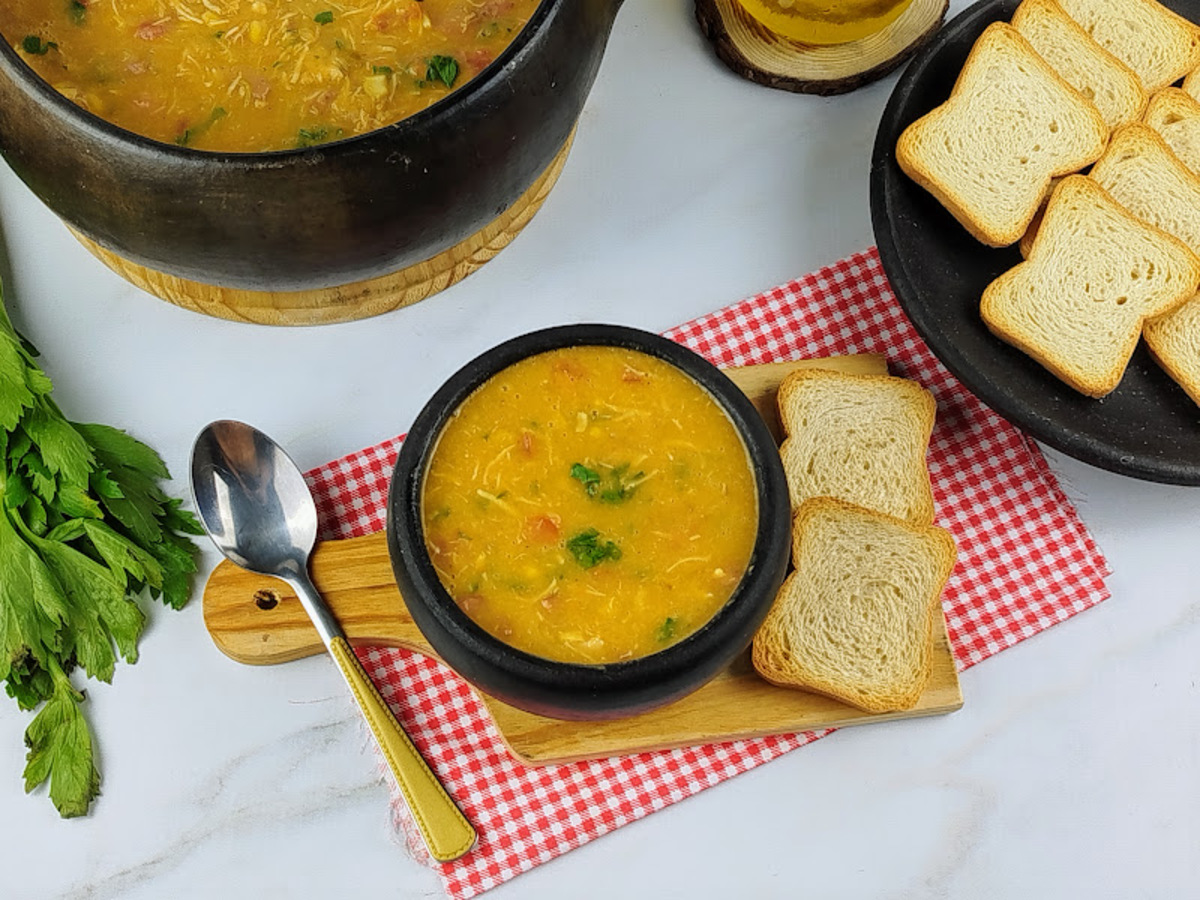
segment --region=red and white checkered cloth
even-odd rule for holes
[[[667,335],[723,367],[827,355],[872,352],[885,354],[892,372],[923,383],[937,398],[938,417],[928,456],[939,524],[950,530],[959,545],[959,563],[943,597],[951,641],[962,670],[1105,599],[1108,566],[1034,443],[970,395],[930,353],[902,312],[886,280],[877,254],[872,250],[669,331]],[[359,650],[360,658],[432,767],[478,830],[480,843],[467,856],[438,870],[452,898],[470,898],[586,842],[823,736],[803,733],[547,767],[527,767],[511,758],[481,705],[466,684],[438,663],[409,652],[381,648]],[[394,438],[314,470],[308,477],[317,497],[324,538],[345,538],[383,529],[388,478],[402,439]],[[407,819],[400,799],[393,798],[393,814],[399,828]]]

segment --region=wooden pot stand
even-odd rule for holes
[[[695,0],[696,15],[702,30],[721,60],[736,73],[758,84],[799,93],[830,95],[846,93],[888,74],[914,54],[942,26],[949,0],[916,0],[893,22],[874,35],[858,40],[836,45],[802,44],[776,35],[754,19],[734,0]]]

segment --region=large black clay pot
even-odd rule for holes
[[[54,91],[19,58],[7,41],[0,41],[0,153],[30,189],[75,230],[126,261],[192,281],[254,291],[311,291],[374,278],[428,259],[473,235],[507,209],[548,166],[567,141],[595,77],[621,0],[543,0],[527,27],[490,67],[442,102],[399,123],[359,136],[308,149],[242,154],[197,151],[144,139],[87,113]]]

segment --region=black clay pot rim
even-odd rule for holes
[[[82,132],[125,143],[133,150],[177,156],[182,161],[195,161],[243,163],[257,161],[267,163],[283,161],[315,152],[323,154],[334,152],[384,133],[420,128],[428,121],[447,115],[457,105],[482,88],[523,49],[542,26],[554,6],[566,0],[541,0],[531,18],[499,56],[467,83],[425,109],[390,124],[359,134],[307,147],[262,151],[214,151],[184,147],[150,138],[117,125],[77,105],[56,90],[30,67],[4,36],[0,34],[0,57],[6,57],[12,65],[12,74],[23,81],[26,87],[41,97],[47,105],[78,124]]]
[[[718,651],[742,630],[742,620],[753,619],[756,605],[739,601],[760,587],[761,578],[770,579],[774,554],[788,552],[788,541],[773,533],[764,495],[772,490],[755,458],[766,447],[775,454],[775,442],[751,402],[724,373],[690,349],[654,333],[620,325],[585,323],[550,327],[515,337],[484,352],[452,375],[425,405],[401,447],[401,459],[410,459],[415,446],[419,455],[411,477],[420,486],[435,443],[450,415],[468,395],[496,373],[525,358],[565,346],[596,345],[625,347],[653,355],[676,367],[706,390],[730,417],[746,449],[756,482],[758,529],[749,565],[729,599],[702,627],[677,643],[649,655],[614,663],[584,664],[557,661],[524,652],[490,635],[461,610],[442,585],[425,552],[419,514],[420,490],[411,498],[415,506],[402,509],[404,482],[410,473],[398,462],[390,486],[387,511],[387,529],[393,566],[408,566],[408,575],[437,600],[422,605],[456,635],[466,651],[525,677],[557,682],[566,690],[590,689],[596,694],[628,690],[631,681],[650,683],[665,680],[690,668],[694,657]],[[396,559],[415,549],[415,573],[408,559]],[[399,518],[416,525],[412,531],[400,526]]]

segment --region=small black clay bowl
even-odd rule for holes
[[[209,152],[153,141],[115,126],[83,110],[41,80],[10,45],[19,35],[0,38],[0,154],[36,196],[76,231],[129,262],[192,281],[255,291],[311,291],[383,276],[431,258],[477,233],[513,205],[547,168],[567,142],[596,75],[620,0],[543,0],[525,29],[487,69],[443,100],[420,113],[378,130],[309,148],[255,153]]]
[[[688,349],[660,336],[627,327],[587,324],[550,328],[514,338],[481,355],[453,375],[424,406],[402,446],[391,481],[387,512],[389,552],[396,579],[412,617],[430,644],[450,667],[487,694],[530,712],[560,719],[608,719],[633,715],[671,702],[700,687],[734,660],[747,646],[769,610],[785,574],[790,548],[790,507],[784,471],[772,435],[746,396],[718,369]],[[421,513],[424,477],[444,426],[466,398],[492,376],[527,357],[560,348],[582,345],[618,346],[650,354],[676,367],[704,388],[720,404],[742,437],[754,472],[758,513],[757,536],[747,569],[731,597],[707,624],[681,641],[651,655],[611,664],[595,665],[557,662],[520,651],[485,632],[462,611],[441,583],[426,550]]]

